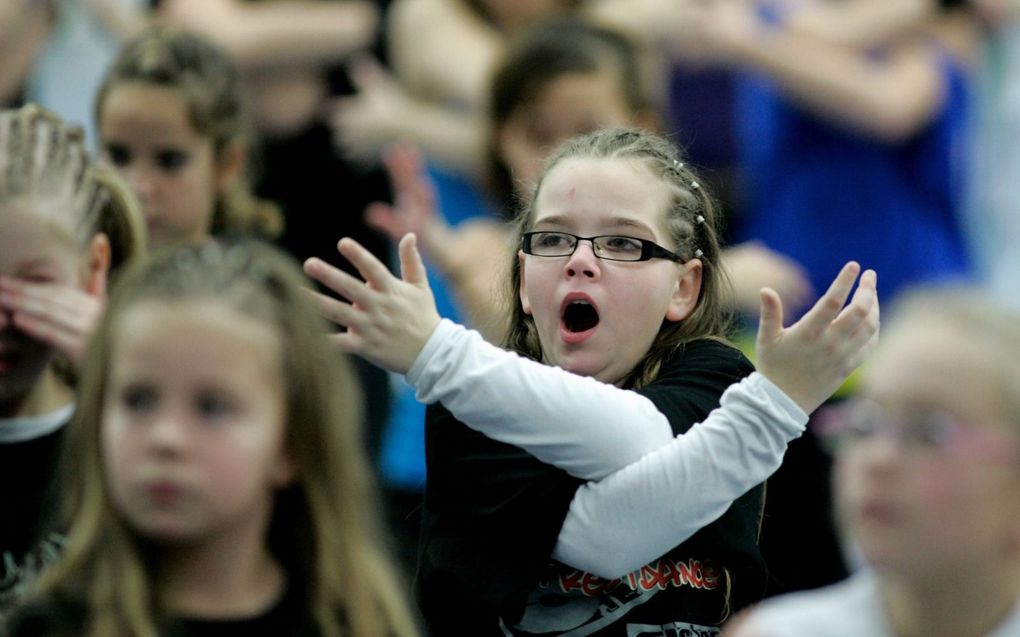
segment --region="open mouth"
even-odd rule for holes
[[[579,333],[588,331],[598,325],[599,321],[599,316],[596,308],[587,301],[582,299],[576,299],[566,304],[563,310],[561,319],[563,325],[567,332],[574,333]]]

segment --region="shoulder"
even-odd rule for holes
[[[811,635],[817,637],[851,637],[859,635],[869,635],[873,637],[883,637],[889,633],[883,618],[877,592],[876,583],[872,574],[866,572],[856,574],[839,583],[818,589],[789,594],[770,599],[753,608],[742,620],[733,637],[796,637],[802,635]]]
[[[704,419],[710,411],[719,406],[720,398],[725,390],[754,371],[753,365],[739,350],[719,341],[705,339],[687,343],[663,363],[657,376],[652,382],[636,391],[653,402],[658,410],[667,417],[677,434],[684,432],[695,423]]]

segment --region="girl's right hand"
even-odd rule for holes
[[[14,325],[28,336],[48,344],[63,354],[77,368],[81,363],[89,340],[102,315],[105,305],[105,297],[101,294],[94,295],[75,287],[54,283],[33,283],[11,277],[0,276],[0,307],[12,313]]]
[[[308,259],[303,266],[306,273],[350,302],[346,302],[312,291],[325,318],[347,329],[332,337],[343,351],[359,355],[375,365],[404,375],[410,368],[440,321],[433,295],[428,283],[426,270],[417,248],[415,236],[409,233],[401,239],[398,247],[402,277],[395,277],[381,261],[354,240],[346,238],[338,243],[339,252],[352,263],[365,280],[361,280],[317,258]]]
[[[854,370],[862,363],[878,342],[880,313],[876,287],[878,275],[871,269],[861,274],[859,284],[850,303],[844,306],[861,268],[856,262],[849,262],[843,268],[827,291],[799,321],[788,328],[783,328],[783,308],[781,299],[773,289],[761,289],[761,315],[756,344],[757,369],[809,414],[831,396]]]

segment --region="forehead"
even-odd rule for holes
[[[139,366],[176,374],[188,371],[203,371],[216,374],[257,375],[268,369],[280,373],[281,345],[273,326],[234,309],[222,302],[210,300],[175,303],[159,301],[142,301],[125,308],[114,326],[117,359],[124,357],[131,366]]]
[[[76,262],[79,250],[73,239],[70,221],[56,211],[47,208],[58,204],[52,201],[25,201],[15,203],[0,203],[0,272],[14,274],[20,269],[33,265],[50,265],[67,266]]]
[[[199,135],[191,124],[188,106],[181,90],[142,82],[125,82],[112,86],[104,99],[100,116],[100,129],[104,136],[122,136],[143,139],[153,139],[181,143],[194,140]]]
[[[933,318],[931,322],[915,321],[908,325],[897,325],[888,334],[865,371],[862,391],[881,402],[904,407],[923,406],[946,410],[961,418],[978,423],[1003,422],[1007,415],[1005,393],[1001,367],[991,363],[1002,354],[992,350],[990,343]]]
[[[670,195],[668,185],[639,160],[628,158],[570,158],[559,161],[544,177],[534,205],[533,227],[553,222],[576,229],[609,230],[611,226],[644,226],[658,234],[666,232],[666,212]]]

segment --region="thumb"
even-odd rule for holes
[[[400,241],[398,249],[400,261],[402,279],[417,286],[427,285],[427,272],[421,256],[418,250],[416,236],[412,233],[407,233]]]
[[[776,340],[783,327],[783,309],[782,302],[777,292],[770,288],[763,288],[760,292],[760,318],[757,337],[758,343],[770,343]]]

